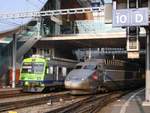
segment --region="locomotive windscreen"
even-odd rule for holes
[[[92,70],[96,69],[96,65],[86,65],[82,68],[84,69],[88,69]]]
[[[42,73],[44,70],[44,63],[36,62],[32,63],[23,63],[22,69],[22,73]]]

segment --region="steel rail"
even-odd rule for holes
[[[93,95],[77,102],[69,105],[67,106],[62,107],[54,110],[52,110],[48,112],[45,113],[95,113],[97,112],[104,107],[104,106],[113,101],[128,93],[129,93],[129,91],[123,92],[119,91],[121,92],[113,92],[106,94],[97,95]]]
[[[9,102],[4,102],[0,103],[0,112],[2,112],[15,109],[23,108],[33,106],[44,104],[45,104],[50,100],[53,102],[58,102],[60,98],[63,98],[65,100],[74,98],[71,96],[69,99],[68,95],[68,91],[67,93],[63,94],[65,93],[52,95],[42,96],[43,97],[39,96],[38,98],[29,99],[17,100]]]

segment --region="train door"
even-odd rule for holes
[[[66,75],[66,70],[67,72],[66,67],[58,66],[54,66],[54,70],[53,68],[55,80],[59,81],[57,80],[63,80]]]
[[[51,66],[46,66],[44,78],[44,80],[46,80],[48,84],[52,82],[54,80],[53,71],[53,66],[49,65]]]
[[[54,72],[53,67],[54,66],[50,65],[47,70],[50,80],[54,80]]]
[[[58,78],[59,80],[63,80],[63,78],[62,67],[60,67],[62,66],[58,67]]]
[[[58,66],[54,66],[53,69],[54,67],[53,72],[54,70],[53,76],[54,74],[54,80],[57,80],[55,81],[59,80],[58,73]]]

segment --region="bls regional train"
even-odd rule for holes
[[[144,74],[142,74],[142,72],[138,64],[129,62],[127,62],[120,60],[116,60],[98,59],[94,59],[92,60],[91,60],[79,63],[76,66],[67,76],[65,80],[65,88],[70,89],[72,94],[80,94],[95,93],[99,91],[105,91],[120,90],[138,87],[139,85],[143,85],[144,83]]]
[[[38,55],[35,55],[30,58],[25,58],[23,61],[20,78],[20,82],[23,88],[23,91],[28,92],[37,92],[48,91],[53,89],[57,87],[61,87],[64,86],[64,79],[68,73],[68,72],[72,70],[77,62],[73,60],[60,58],[54,58],[49,60],[45,58]]]

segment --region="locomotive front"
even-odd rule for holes
[[[71,71],[68,75],[65,80],[65,85],[66,89],[70,89],[72,92],[73,93],[78,93],[83,91],[84,93],[95,92],[97,90],[99,79],[99,77],[96,69],[96,65],[93,63],[81,63],[77,65],[76,68]]]
[[[38,58],[35,59],[31,58],[26,58],[28,59],[24,59],[21,72],[20,81],[20,82],[22,86],[24,91],[29,92],[40,92],[44,89],[44,85],[43,81],[44,77],[45,67],[46,64],[45,59],[40,58],[36,59]]]

